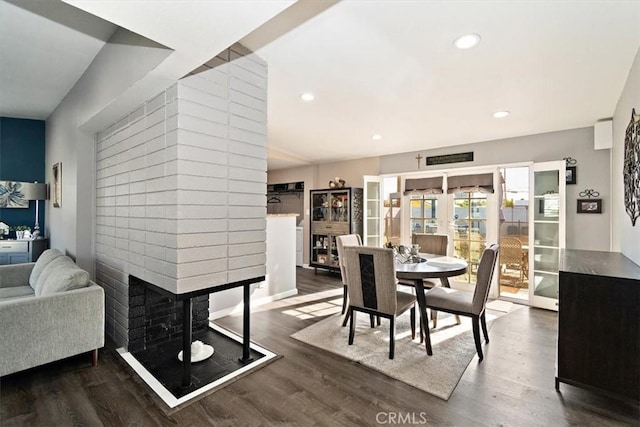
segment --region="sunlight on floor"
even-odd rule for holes
[[[332,315],[341,312],[342,308],[342,299],[338,298],[333,300],[315,303],[283,311],[282,313],[288,315],[296,317],[303,320],[318,317],[322,317]]]

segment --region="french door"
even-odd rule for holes
[[[363,197],[365,206],[363,222],[363,244],[366,246],[382,247],[383,241],[383,221],[382,214],[383,210],[382,189],[382,179],[378,176],[364,176],[364,186]]]
[[[534,164],[531,169],[531,176],[533,203],[529,210],[529,222],[533,229],[529,236],[529,272],[530,276],[529,293],[529,300],[531,304],[538,307],[558,311],[559,271],[560,252],[565,246],[565,217],[566,213],[565,178],[565,171],[566,165],[564,161],[557,161]]]

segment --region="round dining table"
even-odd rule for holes
[[[466,261],[461,259],[439,255],[422,253],[405,263],[401,259],[397,258],[395,263],[396,277],[415,287],[416,291],[416,296],[419,307],[422,329],[425,333],[425,343],[427,354],[432,355],[429,327],[426,311],[425,291],[424,286],[423,279],[440,279],[442,286],[450,288],[448,278],[464,274],[467,270],[468,265]]]

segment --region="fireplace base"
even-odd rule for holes
[[[213,346],[215,350],[213,355],[204,361],[192,364],[191,369],[192,381],[189,387],[182,387],[182,363],[178,360],[177,355],[182,348],[182,340],[178,339],[164,344],[159,348],[130,353],[123,349],[118,350],[123,358],[168,406],[172,408],[187,402],[204,393],[220,388],[246,374],[263,366],[276,358],[276,354],[252,342],[250,344],[250,356],[253,360],[248,364],[238,359],[244,352],[242,337],[211,322],[207,330],[194,334],[193,338]]]

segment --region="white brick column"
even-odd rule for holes
[[[264,275],[266,243],[266,122],[267,66],[262,60],[240,45],[235,45],[205,65],[141,106],[98,135],[97,158],[97,192],[96,281],[105,288],[107,296],[107,332],[118,344],[126,345],[128,325],[128,274],[133,275],[175,293],[181,293]]]

